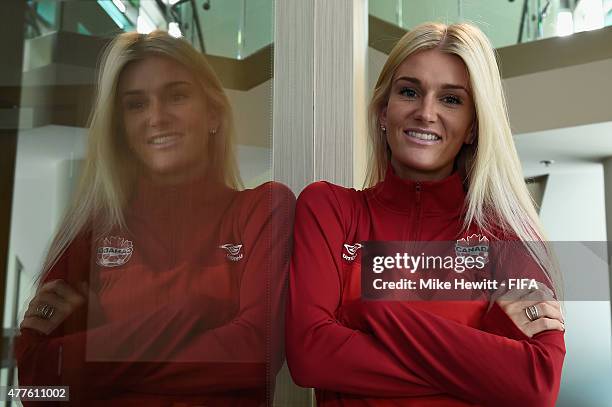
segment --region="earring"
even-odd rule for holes
[[[386,133],[386,129],[387,130],[385,126],[383,125],[380,126],[380,127],[383,133]]]
[[[218,129],[214,128],[209,130],[209,134],[212,136],[216,135],[217,131],[217,130]]]

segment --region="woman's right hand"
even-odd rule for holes
[[[560,302],[556,301],[553,296],[551,290],[542,283],[538,283],[539,288],[536,290],[512,290],[497,294],[496,302],[504,311],[521,331],[530,338],[539,333],[549,330],[565,331],[565,322],[561,309]],[[537,314],[537,318],[526,308],[535,307]]]
[[[41,286],[34,297],[30,302],[20,326],[21,329],[28,328],[48,336],[52,332],[69,316],[86,302],[86,297],[62,280],[55,280],[46,283]]]

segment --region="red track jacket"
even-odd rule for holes
[[[238,192],[203,180],[188,185],[160,188],[141,182],[127,214],[128,230],[117,230],[93,240],[91,230],[75,239],[45,279],[63,279],[74,287],[86,280],[94,293],[86,305],[73,314],[48,337],[24,328],[16,347],[20,385],[69,385],[71,402],[80,405],[129,405],[170,406],[174,405],[247,406],[271,405],[274,376],[282,363],[282,326],[277,323],[282,314],[283,300],[282,294],[289,260],[290,235],[295,197],[286,187],[275,183],[267,183],[255,189]]]
[[[286,325],[287,360],[294,380],[301,386],[315,387],[319,406],[425,406],[448,407],[452,406],[537,407],[553,406],[558,393],[565,348],[562,331],[546,331],[528,339],[496,303],[489,311],[487,301],[414,301],[360,301],[360,259],[358,250],[354,261],[346,246],[365,241],[450,241],[461,238],[462,217],[465,194],[460,177],[456,174],[438,182],[414,182],[402,180],[389,168],[384,182],[361,192],[322,182],[314,183],[304,190],[297,201]],[[515,264],[521,269],[527,264]]]

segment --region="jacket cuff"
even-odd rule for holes
[[[487,332],[517,340],[526,340],[530,339],[526,334],[521,331],[501,307],[495,302],[491,308],[483,315],[481,322],[481,329]]]

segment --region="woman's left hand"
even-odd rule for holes
[[[85,303],[85,299],[84,295],[80,293],[62,280],[56,280],[43,284],[29,304],[28,308],[25,313],[24,318],[19,328],[29,328],[48,336],[53,331],[71,314]]]
[[[564,318],[561,309],[560,303],[554,299],[551,290],[541,283],[538,283],[539,288],[536,290],[514,290],[508,291],[502,294],[498,293],[495,299],[498,304],[522,332],[530,338],[539,333],[548,330],[554,330],[565,331]]]

